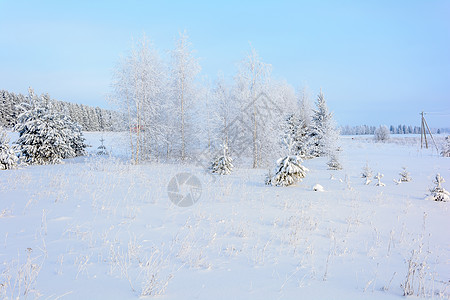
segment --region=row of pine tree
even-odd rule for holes
[[[48,94],[45,94],[41,97],[45,98],[52,110],[70,117],[75,122],[81,126],[83,131],[118,131],[124,129],[122,115],[115,111],[79,104],[51,99]],[[13,128],[17,123],[21,110],[20,105],[24,103],[29,103],[30,98],[21,94],[17,94],[4,90],[0,90],[0,127]]]

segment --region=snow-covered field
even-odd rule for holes
[[[238,168],[231,175],[211,177],[194,165],[150,164],[136,166],[125,163],[127,137],[105,132],[105,146],[114,155],[109,158],[95,156],[68,160],[63,165],[35,166],[0,173],[0,297],[11,299],[17,297],[52,299],[134,299],[144,295],[162,294],[162,299],[401,299],[409,268],[415,294],[448,299],[450,295],[450,224],[449,203],[425,200],[435,174],[440,173],[449,183],[443,183],[450,190],[450,159],[439,157],[431,150],[420,150],[418,136],[408,137],[396,136],[391,143],[375,143],[365,137],[343,137],[341,159],[345,169],[338,171],[327,170],[326,157],[303,162],[310,171],[305,179],[296,186],[283,188],[263,185],[267,170]],[[202,183],[202,196],[195,205],[185,208],[176,206],[168,199],[167,186],[171,178],[179,172],[188,172],[197,176]],[[365,185],[360,175],[366,161],[374,172],[382,172],[385,186]],[[395,185],[394,181],[404,165],[411,172],[412,182]],[[100,133],[87,133],[88,140],[92,153],[99,144]],[[324,187],[324,192],[311,191],[316,183]]]

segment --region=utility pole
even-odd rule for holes
[[[425,141],[425,145],[428,150],[428,144],[426,134],[426,130],[428,130],[428,132],[435,146],[437,151],[439,152],[438,148],[430,129],[424,117],[425,113],[423,111],[420,113],[421,117],[421,148],[423,148],[423,140]]]

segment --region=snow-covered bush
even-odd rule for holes
[[[224,143],[222,155],[218,156],[212,163],[210,168],[212,173],[218,174],[221,175],[227,175],[231,173],[233,169],[232,159],[229,155],[228,152],[228,148],[226,144],[227,143]]]
[[[408,172],[406,167],[403,167],[403,171],[398,174],[401,176],[398,180],[394,180],[395,183],[399,184],[403,182],[410,182],[412,179],[409,172]]]
[[[68,158],[73,157],[77,154],[71,146],[75,138],[73,132],[70,128],[70,124],[67,123],[65,118],[50,111],[49,106],[44,97],[38,99],[30,88],[29,93],[29,103],[25,103],[21,104],[22,113],[19,116],[18,122],[14,129],[19,132],[19,138],[16,142],[21,156],[27,164],[51,164],[60,163],[63,158]]]
[[[339,157],[337,153],[335,152],[330,155],[330,159],[327,163],[329,171],[330,170],[341,170],[342,168],[342,166],[339,160]]]
[[[437,173],[433,182],[436,186],[430,190],[431,193],[428,198],[429,199],[436,201],[443,201],[447,202],[450,201],[450,193],[442,187],[442,183],[446,182],[445,181],[443,177],[438,174]]]
[[[387,126],[382,125],[375,130],[374,137],[375,141],[379,142],[384,142],[390,139],[390,132]]]
[[[100,140],[101,144],[97,149],[97,155],[109,155],[109,154],[106,148],[103,143],[104,141],[103,136]]]
[[[366,165],[363,168],[363,170],[361,174],[361,178],[365,178],[366,180],[365,184],[367,185],[371,183],[371,179],[373,175],[373,173],[369,166],[367,162],[366,161]]]
[[[322,192],[324,192],[324,190],[323,186],[319,184],[315,184],[312,188],[313,191]]]
[[[273,177],[269,176],[266,180],[266,184],[276,186],[288,186],[294,184],[299,181],[306,176],[306,172],[309,171],[307,168],[301,165],[302,160],[299,156],[293,155],[289,155],[281,159],[277,160],[277,166]]]
[[[450,157],[450,136],[446,136],[448,137],[445,137],[445,142],[442,148],[442,150],[440,154],[442,155],[440,156],[446,157]]]
[[[9,139],[7,135],[6,131],[1,128],[0,129],[0,170],[4,170],[13,169],[17,167],[17,164],[18,158],[16,154],[14,149],[9,145]]]
[[[377,175],[373,178],[377,180],[377,183],[374,185],[379,186],[385,186],[385,184],[381,182],[381,178],[385,177],[384,176],[384,174],[378,173],[377,174]]]

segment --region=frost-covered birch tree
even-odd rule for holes
[[[113,100],[119,107],[123,113],[127,115],[127,125],[129,132],[129,141],[133,160],[136,164],[143,160],[150,160],[152,157],[152,152],[159,148],[163,136],[165,132],[164,123],[161,117],[164,110],[164,104],[166,87],[166,71],[157,51],[144,34],[144,36],[136,42],[127,56],[121,58],[113,74],[113,87],[114,89]]]
[[[179,147],[180,160],[185,161],[188,155],[187,151],[195,145],[195,131],[193,125],[193,117],[196,99],[196,91],[195,80],[201,69],[197,59],[195,57],[186,32],[180,34],[175,48],[172,52],[171,73],[171,95],[175,101],[173,104],[175,108],[172,115],[170,117],[178,123],[179,130],[175,131],[173,137],[172,141],[175,147]]]
[[[252,164],[253,168],[257,168],[260,164],[259,159],[261,156],[260,151],[261,143],[260,136],[263,129],[261,126],[261,117],[258,112],[258,100],[267,90],[267,85],[270,79],[271,65],[264,63],[259,56],[255,49],[252,47],[244,60],[242,60],[239,66],[239,72],[236,77],[237,93],[237,97],[240,101],[243,115],[242,117],[243,121],[247,123],[247,128],[252,132],[249,132],[252,138],[251,143],[253,163]]]
[[[235,119],[237,115],[237,111],[238,103],[236,103],[233,93],[232,87],[229,86],[225,81],[223,74],[219,74],[212,92],[213,96],[213,102],[212,104],[214,108],[213,118],[214,122],[213,127],[214,127],[215,143],[218,144],[222,143],[225,145],[230,145],[230,125]]]

